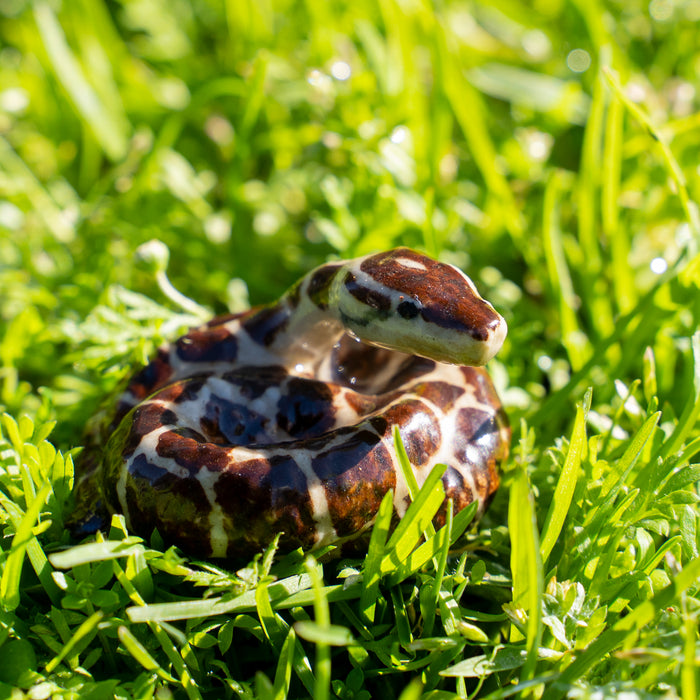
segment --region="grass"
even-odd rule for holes
[[[698,675],[698,492],[700,440],[700,222],[697,2],[581,2],[577,0],[347,3],[165,0],[11,0],[0,5],[0,474],[0,698],[388,698],[444,700],[448,698],[698,698]],[[471,512],[452,513],[437,532],[429,522],[445,496],[436,470],[394,532],[384,504],[365,555],[354,559],[265,552],[236,572],[183,557],[158,539],[134,537],[117,516],[104,536],[79,545],[66,534],[75,453],[93,416],[104,416],[117,385],[162,342],[209,314],[272,300],[310,268],[331,257],[347,257],[400,244],[416,246],[464,267],[509,321],[509,339],[490,369],[514,426],[513,448],[496,501],[478,527],[470,527]]]

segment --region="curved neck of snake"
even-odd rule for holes
[[[335,277],[343,268],[339,266],[328,265],[315,271],[289,290],[272,309],[268,308],[272,325],[271,340],[266,349],[281,359],[284,364],[302,371],[302,367],[311,370],[324,361],[346,330],[339,318],[334,304],[329,303],[329,290]],[[330,270],[326,276],[322,274],[325,269]]]

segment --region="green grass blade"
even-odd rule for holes
[[[34,538],[33,529],[40,515],[42,509],[51,490],[51,483],[46,483],[39,491],[24,514],[13,538],[9,553],[0,580],[0,601],[4,610],[15,610],[20,602],[20,581],[23,561],[28,546]]]
[[[513,582],[513,605],[524,610],[527,614],[526,639],[527,659],[523,669],[522,679],[526,680],[534,677],[537,660],[537,653],[542,637],[542,626],[540,606],[544,585],[542,563],[533,498],[526,472],[523,468],[518,468],[515,473],[511,488],[508,515],[508,525],[511,541],[511,570]],[[511,641],[518,641],[522,636],[514,627],[511,633]]]
[[[407,557],[397,564],[396,559],[393,553],[387,554],[382,561],[380,569],[383,575],[389,575],[389,581],[390,585],[396,585],[422,568],[425,564],[445,547],[453,546],[466,530],[476,514],[478,503],[474,502],[454,516],[451,532],[445,527],[441,528],[437,533],[410,553]]]
[[[62,594],[52,577],[52,570],[47,557],[40,543],[36,537],[32,537],[27,544],[26,551],[28,557],[36,573],[53,605],[59,605],[62,597]],[[24,516],[22,510],[10,499],[0,491],[0,506],[6,510],[12,520],[14,526],[18,529]]]
[[[660,452],[661,459],[665,459],[681,449],[690,432],[696,424],[700,413],[700,330],[692,336],[691,342],[693,361],[693,391],[669,440],[665,441]]]
[[[383,498],[373,527],[363,567],[362,592],[360,598],[360,611],[365,622],[371,624],[374,620],[377,598],[381,576],[381,565],[393,513],[393,492],[391,489]]]
[[[50,65],[58,80],[69,96],[74,106],[108,157],[115,161],[121,160],[126,154],[128,146],[128,133],[125,124],[106,108],[86,78],[81,66],[69,46],[62,28],[49,4],[41,0],[34,3],[34,14],[37,26],[50,61]]]
[[[502,208],[504,224],[516,243],[521,241],[524,228],[522,217],[516,205],[508,182],[498,165],[498,160],[492,138],[486,125],[485,110],[479,94],[460,73],[459,65],[449,53],[447,30],[436,25],[435,39],[442,69],[442,88],[454,113],[456,121],[465,137],[471,153],[490,191],[494,194]]]
[[[393,437],[394,447],[401,471],[406,482],[411,500],[415,500],[418,495],[420,489],[416,479],[415,473],[412,467],[403,443],[398,425],[393,427]]]
[[[220,597],[171,603],[158,603],[127,608],[126,612],[132,622],[156,622],[181,620],[225,614],[248,612],[256,610],[256,591],[252,590],[230,599],[225,599]],[[267,587],[268,596],[274,608],[279,608],[281,603],[296,593],[303,591],[311,586],[311,577],[307,574],[300,574],[271,583]]]
[[[122,625],[117,630],[119,638],[124,647],[135,660],[147,671],[151,671],[155,673],[164,680],[171,682],[177,683],[177,680],[161,668],[160,665],[148,651],[130,631],[126,626]]]
[[[97,634],[97,626],[104,616],[101,611],[97,611],[84,621],[78,628],[67,643],[64,645],[59,654],[49,661],[46,666],[46,672],[50,673],[54,671],[64,658],[65,658],[85,639],[92,634],[93,636]]]
[[[623,123],[624,111],[620,101],[614,98],[609,105],[606,124],[602,165],[603,179],[601,212],[603,231],[611,249],[611,265],[615,273],[612,277],[614,295],[619,311],[627,312],[635,306],[637,299],[636,285],[629,264],[630,244],[628,232],[620,222],[619,206],[621,179]]]
[[[257,611],[262,627],[264,633],[273,648],[279,653],[287,634],[286,628],[280,624],[272,608],[268,591],[268,586],[269,582],[261,582],[255,590],[255,598]]]
[[[393,586],[389,590],[391,600],[394,612],[394,618],[396,622],[396,631],[399,643],[405,648],[409,647],[413,641],[411,626],[408,616],[407,607],[403,595],[401,587]]]
[[[555,171],[550,176],[546,186],[543,207],[543,227],[545,259],[547,263],[548,274],[555,298],[558,302],[562,331],[562,342],[567,351],[572,368],[578,371],[592,354],[590,344],[579,323],[575,309],[579,306],[562,242],[562,234],[559,219],[559,200],[564,185],[562,174]]]
[[[75,546],[61,552],[52,553],[48,559],[55,568],[64,569],[72,568],[83,564],[127,557],[137,552],[143,551],[142,539],[132,536],[122,541],[110,541],[90,543]]]
[[[656,128],[643,109],[630,100],[621,85],[614,71],[606,66],[603,71],[606,78],[616,97],[620,100],[627,110],[649,134],[660,148],[663,162],[676,187],[677,193],[689,223],[696,237],[700,237],[700,214],[696,202],[691,199],[688,192],[687,181],[683,171],[660,130]]]
[[[398,562],[402,561],[415,546],[426,531],[427,527],[432,527],[431,521],[444,501],[445,495],[444,489],[441,479],[447,467],[445,464],[438,464],[433,467],[415,499],[408,508],[401,521],[390,538],[386,550],[392,550]]]
[[[693,700],[698,697],[697,678],[697,672],[698,668],[696,652],[696,645],[698,625],[696,616],[689,614],[687,608],[687,597],[683,595],[683,616],[684,620],[683,633],[683,659],[681,669],[681,688],[683,700]]]
[[[330,614],[327,600],[323,586],[323,576],[321,567],[315,560],[309,557],[306,561],[306,568],[311,578],[312,589],[314,594],[314,600],[313,604],[316,624],[321,630],[330,630]],[[314,700],[327,700],[330,696],[331,674],[331,656],[329,642],[318,640],[316,644],[316,654]]]
[[[301,638],[317,644],[324,644],[330,646],[348,646],[356,643],[351,631],[347,627],[339,625],[329,625],[324,627],[313,621],[299,621],[294,626],[294,628]]]
[[[542,530],[540,549],[540,554],[543,565],[545,565],[562,530],[573,496],[580,470],[582,455],[586,448],[586,439],[585,424],[587,408],[590,404],[590,392],[585,401],[577,406],[577,411],[572,434],[566,458],[560,474],[554,494],[548,510]]]
[[[293,666],[296,641],[296,636],[294,628],[290,628],[281,649],[278,661],[273,684],[273,694],[274,700],[284,700],[287,696],[289,691]]]

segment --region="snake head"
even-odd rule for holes
[[[481,297],[472,281],[462,271],[450,264],[441,263],[408,248],[400,248],[348,261],[336,274],[331,291],[334,307],[347,332],[367,343],[452,364],[467,365],[483,365],[499,351],[507,333],[506,322],[490,303]]]

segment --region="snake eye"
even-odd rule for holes
[[[397,307],[397,311],[400,316],[407,319],[411,319],[416,317],[419,313],[419,308],[415,302],[406,300],[399,303]]]

